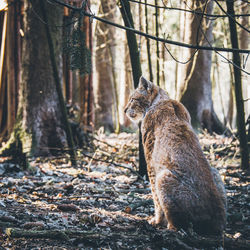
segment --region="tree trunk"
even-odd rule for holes
[[[85,131],[89,130],[92,131],[94,120],[94,112],[93,87],[93,83],[92,74],[90,71],[90,73],[83,76],[80,76],[80,82],[79,91],[80,101],[79,99],[80,105],[80,123],[84,124],[84,129]],[[82,30],[85,32],[86,36],[86,45],[92,55],[92,25],[90,20],[88,17],[84,17]]]
[[[136,38],[135,34],[131,31],[127,30],[126,32],[129,49],[131,65],[132,67],[132,71],[134,84],[134,88],[138,87],[139,80],[142,74],[141,66],[140,61],[138,47]],[[125,26],[132,28],[134,28],[134,24],[130,8],[130,3],[126,0],[121,0],[120,2],[120,6],[119,6],[122,16]]]
[[[120,109],[121,125],[125,127],[126,128],[130,126],[131,125],[131,121],[124,112],[124,109],[127,104],[129,100],[129,96],[132,89],[133,89],[132,84],[133,79],[132,79],[130,58],[128,48],[127,43],[124,42],[123,48],[124,58],[124,74],[121,79],[120,90],[120,99],[119,97],[120,103]]]
[[[63,95],[62,91],[61,82],[59,78],[59,76],[57,64],[54,51],[54,47],[49,25],[50,25],[49,21],[45,7],[44,1],[40,1],[40,6],[42,15],[45,22],[45,27],[47,39],[49,50],[50,60],[52,68],[53,73],[53,77],[55,82],[56,91],[58,96],[59,104],[62,117],[62,125],[64,126],[66,134],[69,151],[71,161],[72,165],[76,165],[76,161],[74,148],[74,144],[71,130],[67,117],[66,105],[65,104]]]
[[[215,132],[221,134],[226,131],[216,115],[213,108],[211,82],[210,76],[211,66],[211,51],[199,50],[193,58],[186,64],[182,67],[181,73],[179,76],[179,81],[181,85],[179,97],[181,102],[184,104],[190,113],[193,127],[197,129],[201,128],[206,129],[210,132]],[[188,44],[195,44],[205,46],[209,46],[212,42],[213,37],[212,34],[212,20],[200,15],[195,15],[191,13],[185,13],[185,19],[186,30],[184,36],[184,42]],[[206,6],[205,13],[211,14],[213,9],[213,1],[208,2],[204,0],[198,1],[188,0],[186,6],[201,13]],[[195,53],[195,49],[185,49],[184,61],[188,60]]]
[[[239,52],[235,51],[233,53],[233,61],[234,77],[236,105],[237,111],[237,127],[239,138],[240,143],[241,161],[241,168],[244,169],[249,169],[249,158],[247,140],[246,134],[245,119],[244,104],[242,92],[242,87],[241,70],[240,72],[241,64]],[[238,43],[238,39],[235,20],[233,18],[229,18],[230,34],[231,41],[232,45],[232,48],[239,49]],[[227,7],[227,11],[230,16],[234,16],[235,15],[234,8],[234,2],[231,0],[227,0],[226,3]]]
[[[160,64],[159,62],[160,58],[159,43],[160,42],[156,41],[156,83],[159,87],[160,83]],[[159,12],[157,1],[158,0],[155,0],[155,36],[158,37],[159,37],[159,25],[158,20],[159,16],[158,12]]]
[[[96,107],[95,114],[95,124],[97,127],[104,126],[105,130],[112,131],[114,130],[114,124],[112,115],[113,97],[113,85],[114,87],[112,69],[113,65],[111,63],[110,50],[114,45],[114,28],[104,23],[101,22],[96,25],[95,37],[96,35],[96,53],[95,57],[96,73],[95,94],[95,103]],[[111,21],[114,21],[114,12],[116,4],[114,0],[110,1],[106,0],[102,0],[100,4],[99,10],[99,14],[105,15],[105,18]]]
[[[6,77],[6,65],[5,61],[6,55],[5,57],[6,49],[6,40],[7,22],[8,12],[6,11],[4,11],[3,18],[3,24],[1,32],[1,44],[0,63],[0,130],[2,137],[5,133],[4,128],[6,128],[5,119],[4,105],[5,101],[5,91],[6,83],[5,85]]]
[[[239,44],[240,49],[248,49],[249,47],[249,35],[247,31],[243,29],[240,29],[239,34]],[[249,98],[249,76],[243,72],[242,77],[243,99],[245,100]],[[248,12],[249,7],[249,3],[245,2],[242,1],[240,8],[241,10],[241,14],[247,14]],[[240,23],[245,27],[249,27],[249,18],[248,16],[244,16],[240,18]],[[250,113],[250,100],[246,101],[244,106],[245,112],[246,115]],[[250,123],[248,126],[248,143],[250,143]],[[250,66],[249,63],[246,63],[246,69],[249,73],[250,70]],[[241,58],[243,62],[246,60],[246,55],[242,54],[244,55],[241,55]],[[247,118],[250,122],[250,115],[247,116],[249,117],[245,117],[245,119]],[[250,150],[250,146],[249,144],[249,148]],[[245,66],[244,64],[243,68]]]
[[[43,16],[41,10],[39,0],[27,1],[24,1],[24,26],[23,53],[21,73],[21,81],[19,91],[19,100],[17,117],[13,133],[5,148],[1,150],[2,152],[6,149],[11,148],[17,148],[28,155],[37,156],[53,154],[57,152],[59,148],[67,146],[67,142],[60,108],[58,95],[56,91],[56,87],[52,69],[46,31],[45,26],[37,16]],[[62,40],[61,28],[55,28],[56,25],[61,27],[63,19],[61,8],[46,2],[45,5],[45,10],[47,14],[49,24],[55,24],[50,26],[52,39],[54,43],[54,51],[60,79],[62,78],[61,40]]]
[[[148,38],[146,38],[147,51],[148,63],[149,79],[152,83],[153,81],[153,74],[152,67],[151,56],[150,43],[150,39]],[[145,25],[146,33],[149,34],[149,28],[148,19],[148,15],[147,0],[145,0]]]
[[[7,58],[6,56],[7,80],[7,105],[8,109],[7,114],[7,125],[8,133],[9,135],[12,131],[14,125],[16,114],[16,85],[15,72],[16,70],[14,66],[15,64],[15,50],[14,52],[15,44],[15,38],[16,40],[14,29],[15,31],[15,19],[13,18],[15,15],[15,10],[14,5],[8,8],[7,28],[6,45],[6,52]]]
[[[139,81],[139,79],[142,74],[140,61],[138,47],[135,34],[132,32],[127,30],[126,32],[129,50],[130,56],[130,60],[132,68],[133,79],[134,83],[134,88],[137,88]],[[134,25],[132,15],[130,9],[130,5],[128,1],[126,0],[121,0],[120,5],[120,9],[125,26],[129,27],[134,28]],[[141,131],[139,125],[139,174],[143,176],[147,176],[147,166],[145,158],[144,153],[142,142]]]

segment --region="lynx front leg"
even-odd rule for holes
[[[177,229],[176,225],[179,223],[176,223],[179,219],[176,218],[176,214],[179,214],[178,201],[174,199],[176,195],[175,193],[178,189],[178,181],[168,169],[161,171],[157,176],[155,180],[155,192],[157,196],[159,202],[159,206],[160,206],[163,213],[163,217],[166,223],[166,225],[169,230],[173,230],[176,231]]]
[[[167,222],[165,218],[164,213],[161,207],[159,199],[156,193],[155,187],[155,183],[154,182],[152,183],[151,181],[151,187],[153,199],[154,204],[154,208],[155,212],[154,217],[148,222],[154,226],[159,225],[167,226]]]

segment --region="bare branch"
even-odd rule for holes
[[[51,0],[65,7],[69,8],[73,10],[82,12],[82,14],[89,17],[105,23],[116,27],[124,30],[128,30],[134,32],[134,33],[145,37],[153,40],[178,46],[183,47],[200,50],[214,50],[224,52],[232,52],[237,51],[238,53],[242,53],[249,54],[250,50],[244,49],[223,48],[217,47],[199,46],[170,40],[148,34],[135,29],[128,27],[115,23],[103,18],[101,18],[93,14],[87,12],[81,8],[78,8],[69,4],[67,4],[59,0]]]
[[[155,8],[170,10],[172,10],[186,12],[192,13],[196,15],[203,15],[203,13],[198,11],[193,10],[189,10],[180,8],[173,7],[161,6],[142,2],[134,0],[128,0],[131,2],[140,4]],[[228,17],[228,15],[224,15],[208,14],[204,14],[204,16],[214,18],[224,18]],[[234,14],[236,15],[232,15],[235,17],[250,16],[250,14]]]

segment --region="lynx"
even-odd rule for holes
[[[165,91],[141,76],[138,87],[131,96],[129,101],[124,111],[130,119],[135,122],[141,122],[142,139],[154,204],[155,210],[155,214],[150,223],[154,225],[162,225],[171,230],[188,229],[192,227],[195,232],[202,234],[221,234],[224,229],[226,221],[226,198],[224,186],[217,170],[211,168],[206,159],[203,153],[196,135],[191,126],[189,113],[182,104],[174,100],[170,99]]]

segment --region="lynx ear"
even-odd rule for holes
[[[139,82],[139,86],[138,86],[139,88],[147,91],[152,89],[152,87],[153,87],[151,82],[147,80],[142,76],[141,75]]]

